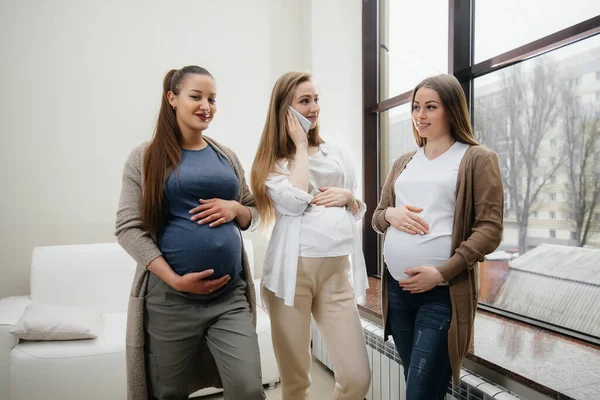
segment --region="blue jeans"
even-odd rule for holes
[[[425,400],[444,399],[451,376],[451,370],[448,352],[448,332],[451,320],[452,310],[448,286],[438,286],[427,292],[415,294],[403,290],[395,279],[386,271],[387,275],[388,297],[388,309],[387,318],[394,342],[403,364],[406,387],[406,400]]]

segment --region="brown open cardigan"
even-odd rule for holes
[[[116,219],[116,234],[119,244],[138,262],[131,290],[127,317],[126,350],[128,400],[148,400],[144,346],[145,342],[144,321],[145,300],[149,275],[147,265],[162,254],[157,245],[155,238],[142,228],[141,213],[141,205],[143,185],[143,153],[149,143],[144,143],[133,150],[125,164],[123,172],[122,189]],[[193,377],[190,383],[189,392],[192,393],[206,387],[222,387],[222,383],[213,357],[204,341],[200,347]],[[259,219],[254,198],[246,183],[244,171],[237,157],[231,150],[204,136],[209,145],[221,154],[230,162],[239,181],[238,202],[248,207],[252,215],[251,230],[257,225]],[[253,316],[253,322],[256,326],[256,305],[254,287],[246,253],[243,249],[242,254],[244,279],[247,283],[247,296]]]
[[[484,260],[484,256],[494,251],[502,241],[504,198],[503,188],[497,154],[482,146],[474,145],[469,147],[462,160],[459,167],[456,191],[456,204],[452,237],[452,247],[453,251],[449,260],[438,268],[445,282],[449,282],[452,311],[452,319],[448,334],[448,350],[454,381],[457,385],[460,380],[460,368],[470,346],[479,291],[479,262]],[[395,182],[415,153],[414,151],[397,158],[382,189],[380,204],[374,212],[372,222],[373,228],[380,234],[385,234],[390,224],[385,219],[385,210],[389,207],[395,207]],[[389,334],[387,323],[387,282],[385,266],[382,272],[382,301],[384,330],[386,341]]]

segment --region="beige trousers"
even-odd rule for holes
[[[315,320],[325,343],[328,355],[334,366],[336,383],[333,395],[334,400],[363,400],[370,386],[370,370],[364,337],[349,276],[350,265],[348,256],[321,258],[299,258],[295,296],[293,307],[286,306],[274,293],[263,287],[262,296],[270,316],[273,343],[281,377],[283,400],[307,400],[311,381],[310,376],[311,357],[310,344],[310,334],[311,312]]]

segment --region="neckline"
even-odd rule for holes
[[[181,147],[182,152],[197,153],[201,152],[211,147],[208,143],[207,146],[204,147],[200,149],[188,149]]]
[[[424,157],[428,162],[434,162],[434,161],[439,159],[450,152],[450,150],[454,148],[459,142],[455,140],[453,144],[447,149],[442,153],[436,157],[432,159],[429,159],[426,154],[425,151],[425,146],[421,147],[420,150],[421,150]]]
[[[322,152],[320,147],[318,147],[316,152],[314,154],[307,156],[310,158],[314,158],[321,154],[323,154],[323,152]]]

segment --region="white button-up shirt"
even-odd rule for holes
[[[285,161],[279,163],[277,167],[277,173],[272,173],[266,181],[267,193],[275,209],[276,220],[266,253],[261,284],[280,298],[289,306],[293,306],[295,294],[298,259],[300,255],[302,225],[305,223],[304,218],[314,196],[293,186],[289,180],[290,171],[292,162]],[[359,211],[355,216],[351,211],[344,207],[344,212],[351,226],[353,238],[353,244],[350,256],[352,267],[351,277],[357,302],[363,302],[368,284],[365,263],[359,234],[356,222],[362,219],[366,211],[366,204],[358,199]],[[351,190],[356,198],[357,183],[355,171],[349,156],[343,151],[334,146],[327,144],[321,144],[319,148],[324,157],[331,157],[343,172],[343,187]],[[326,232],[335,238],[336,232]],[[307,219],[312,224],[316,223],[314,219]],[[312,160],[309,156],[309,165]]]

